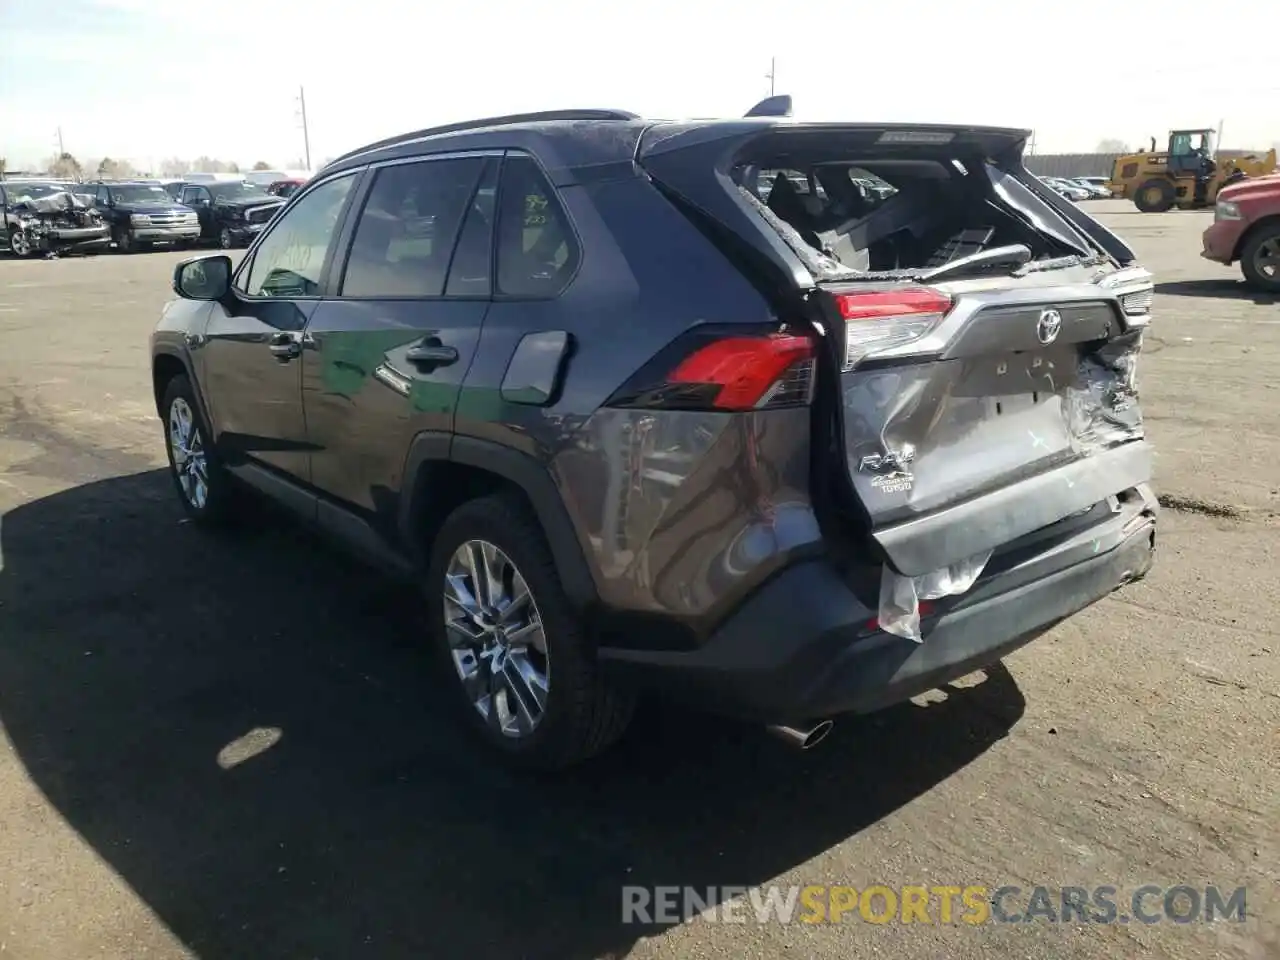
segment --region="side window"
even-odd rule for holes
[[[302,297],[318,295],[326,253],[333,240],[344,205],[354,182],[354,174],[348,174],[319,186],[280,217],[256,249],[242,289],[247,295],[269,297]]]
[[[496,210],[497,177],[499,165],[496,160],[488,160],[485,165],[479,184],[471,200],[452,258],[445,292],[446,296],[487,297],[491,291],[491,281],[494,221]]]
[[[476,157],[426,161],[390,166],[378,170],[355,231],[339,295],[346,297],[432,297],[442,295],[458,230],[486,160]]]
[[[110,195],[107,187],[103,186],[98,186],[96,193],[97,202],[101,204],[105,207],[109,204]]]
[[[567,218],[551,186],[531,158],[516,156],[504,160],[500,185],[497,248],[497,286],[500,293],[513,296],[548,297],[557,295],[567,284],[579,264],[580,252]]]

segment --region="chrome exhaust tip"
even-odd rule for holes
[[[805,750],[813,748],[826,738],[834,726],[833,721],[829,720],[822,720],[811,726],[800,728],[783,725],[769,725],[766,729],[775,736],[796,749]]]

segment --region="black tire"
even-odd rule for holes
[[[236,492],[233,479],[208,441],[211,435],[197,402],[192,385],[184,374],[172,378],[166,385],[161,403],[161,414],[171,478],[184,511],[191,520],[204,526],[223,526],[235,515]],[[201,502],[189,494],[181,479],[171,434],[171,426],[174,407],[180,400],[189,411],[193,424],[198,431],[204,455],[206,495]]]
[[[1173,184],[1167,180],[1161,179],[1151,179],[1139,185],[1134,195],[1134,203],[1140,212],[1165,212],[1174,206],[1176,194]]]
[[[220,249],[227,250],[234,249],[237,245],[230,231],[226,228],[222,228],[219,233],[218,241]]]
[[[1241,249],[1240,259],[1241,269],[1247,283],[1257,289],[1270,293],[1280,293],[1280,266],[1269,276],[1260,261],[1265,257],[1280,255],[1280,223],[1272,222],[1253,230],[1246,239]]]
[[[539,524],[519,498],[509,495],[492,495],[464,503],[446,519],[430,548],[426,590],[428,615],[433,645],[453,701],[467,726],[510,764],[526,769],[553,770],[568,767],[603,751],[622,735],[633,714],[634,698],[606,683],[599,673],[592,639],[563,590],[557,568]],[[486,540],[507,555],[525,579],[540,615],[547,642],[549,677],[545,711],[538,726],[521,737],[506,736],[486,722],[467,695],[453,661],[445,624],[444,581],[451,557],[460,546],[470,540]]]
[[[115,229],[113,238],[115,243],[117,252],[124,254],[131,254],[137,252],[139,248],[134,238],[131,229],[121,227]]]

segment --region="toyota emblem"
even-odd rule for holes
[[[1057,310],[1047,309],[1040,312],[1036,330],[1039,341],[1044,345],[1048,345],[1054,342],[1060,333],[1062,322],[1061,314]]]

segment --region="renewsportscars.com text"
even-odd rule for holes
[[[886,886],[827,885],[743,887],[626,886],[622,888],[622,919],[624,923],[680,923],[697,916],[713,922],[743,923],[814,924],[853,922],[877,924],[983,924],[1046,923],[1126,924],[1242,922],[1246,919],[1246,888],[1185,885],[1163,886],[1150,884],[1126,890],[1115,886],[1048,886],[922,885]]]

